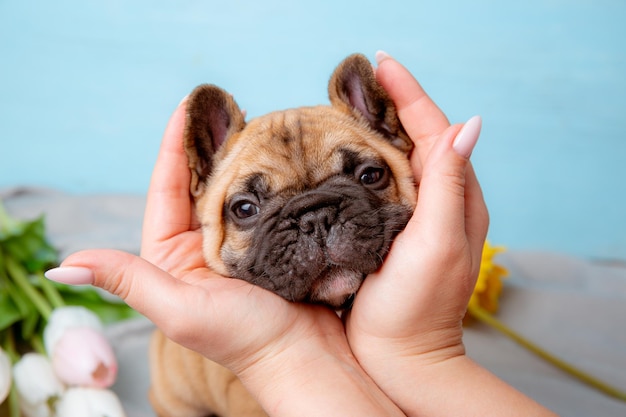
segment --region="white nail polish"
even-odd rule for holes
[[[189,97],[189,95],[186,95],[179,103],[177,107],[179,107],[187,101]]]
[[[71,285],[83,285],[92,284],[94,280],[94,274],[92,270],[88,268],[82,267],[66,266],[68,267],[59,267],[46,271],[44,275],[48,280]]]
[[[466,122],[455,138],[452,147],[462,157],[469,158],[474,148],[479,137],[482,125],[482,120],[480,116],[474,116]]]
[[[375,59],[378,64],[379,64],[383,61],[392,57],[387,53],[384,51],[380,50],[375,53]]]

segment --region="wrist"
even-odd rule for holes
[[[465,355],[465,349],[462,339],[462,329],[460,325],[456,327],[447,327],[420,332],[416,336],[411,334],[391,336],[383,333],[379,334],[373,334],[354,326],[352,322],[347,322],[346,332],[352,351],[359,362],[367,372],[376,374],[380,371],[386,371],[391,368],[402,368],[408,363],[413,367],[427,367],[433,364],[444,362],[450,359]]]
[[[270,416],[347,415],[374,416],[403,416],[402,412],[380,389],[364,371],[350,352],[346,341],[315,338],[316,339],[299,341],[283,349],[277,350],[257,361],[237,375]]]
[[[362,363],[364,370],[369,373],[386,395],[408,416],[453,416],[464,415],[497,416],[555,416],[551,412],[500,379],[465,355],[462,344],[452,346],[436,351],[415,356],[409,355],[390,356],[388,360],[381,359],[377,362],[373,358]]]

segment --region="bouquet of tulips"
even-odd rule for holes
[[[44,271],[57,263],[57,253],[45,238],[43,217],[32,221],[22,221],[9,216],[0,201],[0,415],[14,417],[87,417],[94,416],[122,417],[124,412],[116,395],[109,389],[114,383],[117,372],[117,363],[112,349],[103,332],[103,324],[136,315],[126,304],[102,298],[99,293],[90,288],[77,289],[48,281],[43,275]]]

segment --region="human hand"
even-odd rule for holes
[[[381,269],[366,279],[356,297],[352,309],[345,318],[346,330],[351,349],[363,367],[385,393],[409,416],[504,415],[554,415],[466,357],[462,339],[462,321],[479,272],[482,251],[488,227],[488,214],[481,190],[469,158],[480,133],[481,119],[475,116],[465,124],[451,126],[445,116],[406,69],[386,54],[377,54],[378,61],[377,78],[396,104],[401,121],[416,146],[410,160],[419,188],[419,196],[415,211],[404,231],[398,235]]]
[[[416,146],[410,160],[419,185],[419,195],[416,209],[405,230],[398,235],[386,260],[381,269],[366,279],[355,300],[352,310],[346,320],[348,338],[355,354],[361,361],[381,363],[375,357],[399,358],[403,356],[422,357],[427,361],[438,361],[463,353],[461,322],[479,270],[482,250],[488,226],[488,214],[478,182],[468,159],[480,131],[480,118],[473,118],[463,126],[450,126],[446,118],[406,69],[393,59],[379,56],[378,79],[397,105],[399,117]]]
[[[322,306],[290,303],[270,292],[240,280],[220,276],[208,269],[202,256],[202,235],[194,215],[189,193],[190,176],[182,144],[185,110],[184,101],[175,111],[166,129],[148,194],[140,257],[118,251],[94,250],[79,252],[68,257],[59,269],[48,271],[47,275],[50,279],[71,284],[93,284],[121,297],[132,307],[152,320],[167,337],[231,369],[271,415],[306,415],[305,409],[315,414],[399,415],[399,411],[362,370],[350,352],[342,323],[334,312]]]

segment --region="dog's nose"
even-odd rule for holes
[[[332,224],[337,220],[340,205],[342,201],[342,196],[335,193],[322,191],[313,191],[296,196],[288,201],[281,213],[284,218],[288,218],[295,222],[303,233],[309,234],[313,234],[319,237],[325,237]]]
[[[337,206],[326,206],[305,212],[300,216],[298,224],[301,231],[307,234],[312,234],[321,238],[326,236],[330,228],[337,218]]]

